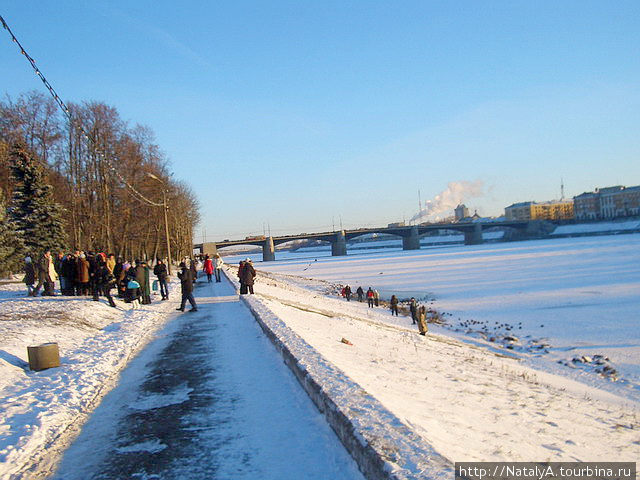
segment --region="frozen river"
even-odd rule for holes
[[[450,334],[463,337],[470,323],[488,328],[482,338],[497,334],[515,335],[523,346],[536,342],[546,346],[546,360],[568,362],[570,368],[576,367],[571,361],[574,357],[600,355],[609,359],[621,382],[636,391],[640,382],[640,234],[619,235],[486,244],[474,246],[461,245],[429,248],[413,251],[384,249],[340,257],[315,257],[310,254],[278,252],[278,262],[257,263],[258,269],[351,285],[353,291],[357,286],[377,288],[385,296],[395,293],[433,298],[433,308],[449,314]]]

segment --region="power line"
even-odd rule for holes
[[[123,177],[101,149],[93,136],[85,130],[81,123],[72,116],[70,110],[37,66],[35,60],[30,56],[14,34],[2,16],[0,16],[0,21],[5,30],[9,33],[13,42],[17,44],[21,52],[29,62],[36,74],[43,83],[69,121],[71,126],[79,130],[87,141],[91,143],[99,157],[106,163],[109,169],[121,182],[125,184],[132,193],[140,200],[152,206],[163,207],[163,203],[153,202],[141,193]]]

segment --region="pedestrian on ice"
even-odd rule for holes
[[[426,321],[426,307],[423,305],[418,308],[417,319],[418,326],[419,330],[419,334],[425,336],[428,331],[428,329]]]
[[[177,310],[183,312],[187,301],[188,300],[192,308],[188,311],[193,312],[198,311],[197,305],[193,296],[193,274],[191,269],[187,267],[185,262],[181,262],[179,266],[180,270],[178,273],[181,283],[181,291],[182,295],[181,304]]]
[[[242,277],[241,281],[245,286],[245,293],[254,294],[254,288],[253,288],[256,275],[256,272],[252,264],[251,259],[247,258],[244,263],[244,266],[242,270]]]
[[[414,297],[411,297],[410,304],[409,306],[412,319],[412,324],[416,324],[417,322],[417,304]]]
[[[373,308],[374,304],[374,293],[371,287],[369,287],[366,293],[366,294],[368,305],[369,308]]]
[[[349,285],[346,285],[343,290],[344,290],[344,295],[348,302],[350,300],[352,293],[351,289]]]
[[[28,296],[32,296],[34,289],[33,285],[35,282],[36,274],[34,266],[31,257],[27,256],[25,259],[25,264],[24,268],[25,272],[25,276],[23,280],[27,288],[28,292],[27,291]]]
[[[391,299],[390,300],[390,305],[392,316],[395,314],[395,316],[398,316],[398,303],[399,303],[397,298],[396,295],[392,295]]]
[[[168,287],[167,283],[168,273],[166,265],[163,263],[162,259],[158,258],[153,273],[156,275],[161,295],[161,300],[168,300]]]
[[[375,290],[374,288],[373,292],[374,296],[374,303],[377,308],[379,305],[379,293],[376,288]]]
[[[360,285],[356,291],[358,297],[358,301],[361,302],[363,302],[364,298],[364,291]]]
[[[215,274],[216,282],[221,282],[221,271],[224,264],[224,262],[219,254],[215,254],[214,256],[214,260]]]
[[[205,258],[203,269],[207,276],[207,280],[209,284],[210,283],[212,282],[212,277],[214,268],[213,263],[211,259],[208,254],[207,254]]]

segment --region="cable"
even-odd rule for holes
[[[97,142],[94,137],[85,130],[81,123],[73,118],[68,107],[61,98],[36,65],[35,60],[30,56],[14,34],[2,16],[0,16],[0,21],[11,37],[13,42],[17,44],[20,49],[22,55],[24,55],[31,65],[36,74],[41,80],[60,108],[69,121],[71,126],[79,130],[87,141],[91,143],[99,157],[106,163],[110,171],[123,183],[127,186],[130,191],[142,201],[152,206],[163,207],[164,204],[151,201],[131,185],[119,172],[99,147]]]

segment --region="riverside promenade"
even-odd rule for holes
[[[198,282],[195,292],[199,312],[179,314],[165,329],[125,370],[117,387],[105,397],[75,442],[66,452],[58,470],[52,478],[69,480],[80,479],[278,479],[363,479],[355,463],[263,333],[248,309],[240,302],[233,286],[224,277],[221,283]]]

